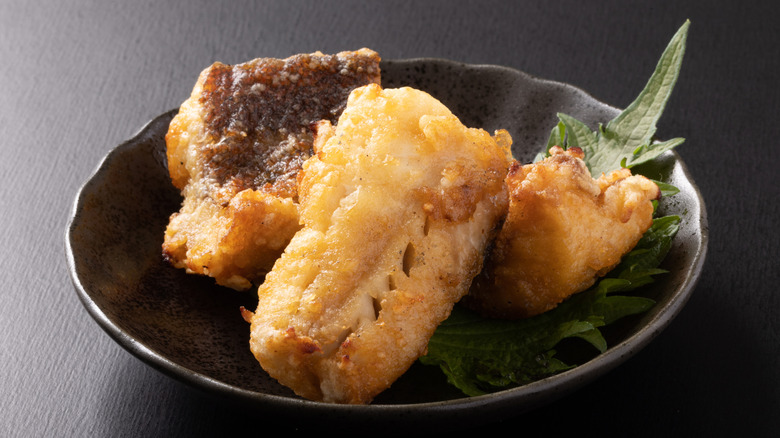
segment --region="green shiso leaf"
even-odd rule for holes
[[[460,306],[455,306],[450,317],[439,326],[428,344],[428,353],[419,359],[422,364],[439,366],[452,384],[468,395],[475,396],[526,384],[561,372],[577,366],[578,362],[559,358],[557,350],[566,339],[591,349],[593,355],[606,351],[608,346],[600,328],[627,316],[644,313],[656,303],[650,298],[625,294],[653,282],[655,276],[668,272],[659,267],[670,249],[681,220],[677,215],[654,218],[653,224],[632,251],[624,256],[619,265],[589,289],[570,297],[554,309],[531,318],[518,320],[501,320],[484,318]],[[540,152],[534,161],[544,159],[552,146],[579,147],[584,151],[586,164],[594,177],[622,167],[631,167],[651,160],[683,143],[682,137],[658,143],[653,140],[656,126],[679,75],[689,24],[687,20],[669,43],[648,83],[633,103],[614,119],[594,132],[580,121],[565,114],[558,114],[559,122],[552,130],[544,152]],[[672,196],[680,190],[664,181],[655,181],[664,196]]]
[[[664,197],[672,196],[679,193],[679,189],[673,185],[657,180],[652,180],[659,188],[661,192],[661,196]]]
[[[539,152],[536,156],[533,161],[535,162],[543,160],[547,156],[549,156],[549,151],[551,147],[558,145],[564,145],[566,137],[566,130],[565,126],[563,122],[559,122],[553,129],[550,135],[544,152]]]
[[[605,126],[600,126],[594,133],[583,123],[565,114],[557,114],[565,129],[555,128],[559,131],[565,131],[566,139],[557,144],[565,149],[569,147],[580,147],[585,152],[585,161],[594,178],[621,167],[629,168],[653,159],[683,143],[684,139],[676,138],[661,142],[654,142],[656,126],[677,81],[682,64],[690,21],[686,21],[673,37],[658,62],[654,72],[637,98],[623,111]]]

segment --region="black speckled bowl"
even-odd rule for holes
[[[657,300],[657,305],[643,316],[628,318],[609,333],[610,349],[570,371],[517,388],[470,399],[448,385],[437,368],[416,364],[390,388],[366,406],[341,406],[302,400],[264,373],[248,350],[248,326],[239,315],[241,305],[254,310],[256,299],[251,292],[238,292],[216,286],[212,280],[171,268],[161,258],[161,243],[169,215],[180,208],[181,197],[170,181],[166,169],[164,136],[175,110],[155,118],[133,138],[111,151],[77,196],[67,234],[67,254],[76,291],[88,311],[112,338],[143,361],[172,377],[246,406],[261,408],[265,414],[309,418],[314,421],[383,424],[430,425],[438,423],[473,425],[526,411],[565,395],[614,368],[651,341],[678,313],[694,288],[704,261],[708,236],[705,206],[679,155],[670,152],[643,170],[651,176],[679,186],[681,192],[660,205],[662,213],[682,215],[683,223],[663,267],[671,271],[641,292]],[[525,163],[544,147],[551,128],[557,123],[556,112],[565,112],[593,126],[609,120],[619,111],[568,85],[534,78],[519,71],[503,67],[466,65],[444,60],[420,59],[382,62],[385,87],[411,86],[426,90],[450,108],[467,125],[490,131],[505,127],[513,136],[515,156]]]

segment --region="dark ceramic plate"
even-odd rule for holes
[[[67,235],[67,248],[72,277],[78,294],[89,313],[112,338],[142,360],[166,374],[204,390],[275,415],[288,415],[322,420],[381,423],[447,420],[449,425],[486,421],[529,410],[581,387],[626,360],[656,336],[672,320],[686,302],[698,278],[706,254],[707,230],[705,206],[679,155],[669,152],[644,170],[649,176],[675,184],[682,191],[659,205],[663,213],[683,216],[681,227],[663,267],[671,272],[640,292],[658,301],[647,314],[623,321],[606,333],[612,348],[574,369],[519,388],[470,399],[448,385],[438,369],[417,364],[369,406],[339,406],[302,400],[265,374],[248,349],[248,327],[239,314],[240,305],[254,310],[254,295],[220,288],[207,278],[189,275],[168,266],[161,258],[161,243],[169,215],[179,209],[181,198],[170,182],[166,169],[164,136],[175,110],[151,120],[137,135],[108,154],[77,196]],[[568,85],[539,79],[504,67],[467,65],[443,60],[419,59],[382,62],[385,87],[408,85],[425,90],[448,106],[467,125],[490,131],[505,127],[513,136],[515,156],[525,163],[545,146],[550,129],[557,123],[556,112],[565,112],[593,126],[609,120],[619,111]]]

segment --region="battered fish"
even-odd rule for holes
[[[514,162],[507,178],[510,201],[508,214],[485,264],[485,269],[475,281],[469,294],[462,302],[485,316],[503,318],[523,318],[537,315],[553,308],[570,295],[587,289],[619,263],[620,259],[635,246],[646,230],[652,225],[653,201],[661,197],[657,185],[645,177],[631,174],[629,169],[620,169],[593,180],[583,160],[583,151],[578,148],[563,149],[555,146],[551,151],[552,156],[538,163],[521,166]]]
[[[480,271],[485,248],[507,207],[505,177],[509,164],[508,151],[511,140],[507,132],[497,132],[495,137],[482,130],[466,128],[443,104],[424,92],[410,88],[388,89],[370,85],[354,90],[336,127],[324,121],[318,128],[315,144],[316,155],[306,162],[299,176],[300,215],[303,225],[257,291],[259,300],[255,314],[245,311],[245,318],[251,322],[251,350],[263,368],[273,377],[305,398],[337,403],[366,404],[400,377],[417,358],[425,353],[430,335],[467,291],[474,276]]]
[[[237,289],[246,289],[265,275],[299,227],[296,176],[305,160],[312,154],[313,134],[311,125],[323,119],[335,122],[346,104],[347,97],[354,88],[380,81],[379,56],[371,50],[324,55],[320,52],[296,55],[286,59],[262,58],[234,66],[216,63],[202,72],[188,100],[183,103],[166,136],[168,165],[173,184],[182,191],[184,200],[180,211],[172,215],[165,234],[162,254],[175,266],[193,273],[209,275],[219,284]]]

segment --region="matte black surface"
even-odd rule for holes
[[[471,434],[496,435],[508,425],[518,434],[633,436],[774,436],[780,425],[780,297],[776,291],[780,283],[777,178],[780,50],[780,15],[772,2],[701,1],[421,2],[232,2],[178,1],[154,2],[43,0],[35,2],[3,2],[0,6],[0,136],[2,140],[0,218],[0,261],[5,279],[0,310],[0,436],[212,436],[225,431],[264,433],[272,425],[284,425],[278,432],[323,431],[316,420],[277,420],[266,411],[231,403],[159,373],[122,348],[94,322],[74,291],[65,254],[65,232],[76,194],[107,153],[156,116],[179,105],[188,96],[199,72],[214,61],[234,63],[261,56],[283,57],[293,53],[320,50],[324,52],[370,47],[387,59],[435,57],[473,64],[505,65],[540,77],[573,84],[614,107],[625,107],[642,88],[667,42],[686,18],[691,18],[688,49],[678,84],[659,126],[659,138],[686,137],[679,151],[708,206],[709,250],[699,285],[675,320],[638,354],[586,387],[529,413],[504,416],[469,430],[467,417],[453,425]],[[369,433],[371,428],[350,429],[350,416],[344,413],[341,433]]]

